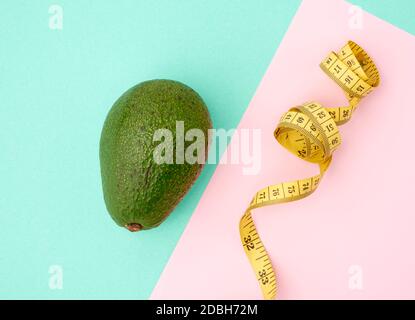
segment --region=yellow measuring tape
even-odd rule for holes
[[[246,254],[253,268],[265,299],[274,299],[277,294],[277,278],[270,259],[256,229],[251,213],[252,209],[279,203],[298,200],[309,195],[316,189],[331,161],[333,151],[337,149],[341,143],[341,137],[337,126],[347,122],[351,117],[361,99],[370,93],[373,89],[379,85],[380,79],[378,71],[373,61],[362,48],[351,40],[337,53],[331,52],[328,56],[320,65],[323,71],[333,79],[344,91],[350,104],[344,107],[326,108],[315,102],[310,102],[292,108],[282,116],[274,134],[278,142],[296,156],[307,161],[318,164],[320,168],[320,173],[310,178],[271,185],[257,192],[241,219],[239,227],[241,240]]]

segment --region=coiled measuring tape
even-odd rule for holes
[[[282,116],[274,134],[277,141],[289,151],[300,158],[319,165],[320,173],[310,178],[271,185],[257,192],[241,219],[239,227],[241,240],[246,254],[253,268],[265,299],[274,299],[277,294],[277,283],[276,274],[266,250],[260,238],[251,214],[253,209],[274,204],[298,200],[311,194],[318,186],[332,159],[332,153],[341,145],[341,137],[337,126],[347,122],[351,117],[361,99],[369,94],[373,89],[379,85],[380,79],[378,71],[373,61],[362,48],[351,40],[337,53],[331,52],[320,65],[323,71],[330,77],[343,89],[349,102],[349,106],[326,108],[315,102],[309,102],[292,108]]]

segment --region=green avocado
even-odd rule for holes
[[[189,87],[179,82],[170,80],[152,80],[138,84],[127,91],[115,102],[106,118],[101,134],[100,145],[100,159],[103,193],[107,209],[114,221],[119,225],[133,231],[148,229],[158,226],[172,211],[188,191],[202,170],[204,162],[207,158],[209,139],[208,131],[212,126],[210,117],[206,106],[201,97]],[[204,138],[197,141],[202,145],[203,153],[196,155],[202,157],[204,161],[180,161],[184,156],[177,155],[177,151],[185,151],[198,139],[196,134],[195,139],[182,138],[180,127],[186,133],[191,129],[199,129],[198,132],[203,132]],[[155,140],[155,133],[160,129],[168,129],[171,134],[173,144],[171,148],[160,148],[162,143],[168,142],[167,135]],[[156,150],[164,150],[158,154],[164,157],[164,163],[154,156]],[[166,153],[173,154],[173,161],[167,161]]]

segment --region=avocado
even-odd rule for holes
[[[131,231],[150,229],[156,227],[167,217],[186,194],[202,170],[204,162],[207,158],[209,139],[208,132],[212,125],[208,110],[202,98],[191,88],[179,82],[170,80],[150,80],[139,84],[126,91],[114,104],[108,114],[102,130],[100,142],[100,159],[103,193],[107,209],[114,221],[120,226],[125,227]],[[202,142],[203,152],[198,155],[204,161],[183,161],[179,151],[190,147],[194,141],[188,141],[179,134],[180,129],[186,131],[197,128],[206,137]],[[173,156],[172,161],[160,161],[153,155],[162,142],[168,139],[155,139],[155,133],[161,129],[167,129],[172,135],[172,149],[165,148],[161,155],[165,155],[170,151]]]

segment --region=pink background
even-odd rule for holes
[[[292,106],[312,99],[326,106],[337,106],[347,103],[340,88],[321,71],[318,65],[330,50],[337,51],[350,39],[361,45],[374,59],[381,73],[381,86],[363,100],[351,121],[340,128],[344,144],[335,152],[332,165],[316,192],[308,198],[296,202],[257,209],[253,214],[258,230],[276,268],[280,299],[309,299],[415,298],[415,256],[413,246],[415,242],[415,212],[413,203],[415,175],[413,167],[415,153],[412,140],[415,121],[415,105],[413,97],[415,42],[414,37],[375,17],[364,12],[362,30],[349,28],[350,4],[339,0],[304,0],[269,67],[238,128],[262,128],[262,168],[257,176],[243,176],[242,165],[219,165],[161,277],[152,295],[152,299],[262,299],[262,294],[240,243],[238,225],[239,220],[255,192],[268,185],[298,178],[304,178],[318,172],[318,168],[294,157],[274,140],[273,131],[282,113]],[[362,290],[349,289],[349,267],[358,264],[362,269]]]

